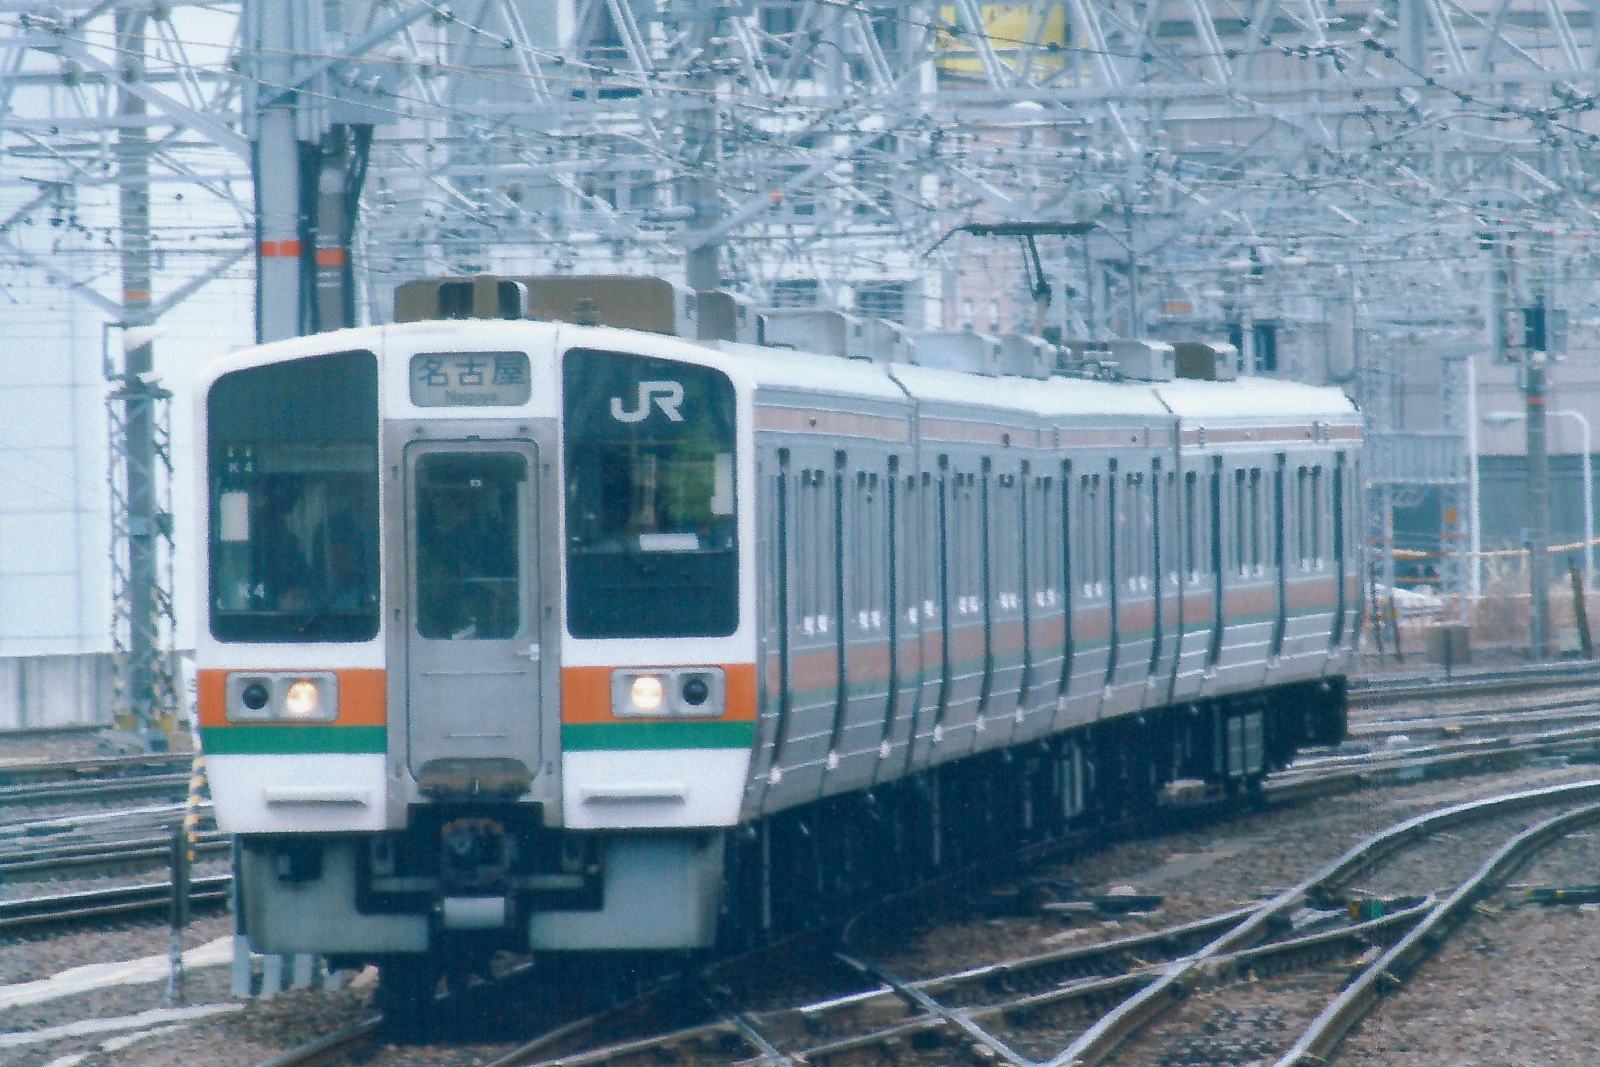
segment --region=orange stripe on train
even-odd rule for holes
[[[611,677],[615,670],[650,669],[603,667],[563,667],[561,673],[561,715],[563,724],[579,724],[651,721],[634,718],[619,720],[612,714]],[[727,704],[725,713],[716,721],[752,721],[756,718],[757,684],[756,666],[752,663],[718,665],[725,674]],[[653,664],[648,666],[667,668],[679,665]],[[698,663],[684,666],[703,666]]]
[[[353,726],[381,726],[387,724],[386,670],[370,668],[347,668],[334,670],[338,686],[338,716],[332,725]],[[229,723],[226,716],[226,679],[229,674],[258,673],[248,668],[234,669],[203,669],[197,673],[197,703],[201,727],[248,726],[253,724]],[[296,673],[292,670],[260,669],[261,674],[279,675]],[[271,725],[296,725],[284,720],[273,720]],[[325,672],[327,668],[312,668],[307,671]],[[322,726],[331,725],[323,721],[308,725]]]

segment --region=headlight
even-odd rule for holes
[[[291,718],[302,719],[310,719],[316,715],[320,702],[320,696],[316,683],[306,679],[300,679],[289,684],[284,700],[284,710]]]
[[[651,714],[661,710],[665,693],[661,678],[654,675],[642,675],[634,678],[630,688],[630,705],[633,711],[644,714]]]
[[[721,668],[714,667],[618,669],[612,676],[612,713],[618,717],[715,717],[723,714],[726,707],[725,675]]]
[[[295,673],[240,673],[229,673],[227,678],[226,711],[228,720],[234,722],[329,722],[338,718],[337,677],[333,672]]]

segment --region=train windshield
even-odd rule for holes
[[[210,391],[208,409],[210,616],[212,634],[222,641],[296,642],[369,640],[379,632],[377,363],[372,353],[352,351],[237,371],[220,377]]]
[[[565,355],[564,375],[567,589],[568,629],[577,638],[724,636],[735,631],[738,618],[734,475],[734,391],[728,377],[709,368],[619,353],[574,349]]]

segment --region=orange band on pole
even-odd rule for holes
[[[260,254],[262,258],[298,258],[301,254],[301,243],[297,240],[284,240],[282,241],[264,241],[260,243]]]
[[[318,248],[315,255],[316,263],[318,267],[344,267],[348,262],[348,251],[340,246],[332,248]]]

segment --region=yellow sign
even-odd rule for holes
[[[981,75],[984,69],[974,40],[977,36],[985,37],[998,60],[1015,73],[1034,74],[1059,71],[1065,66],[1065,48],[1069,45],[1070,35],[1065,5],[1061,3],[1009,4],[979,4],[981,29],[967,25],[955,5],[940,5],[941,23],[954,29],[940,29],[938,36],[938,66],[942,72],[965,75]]]

